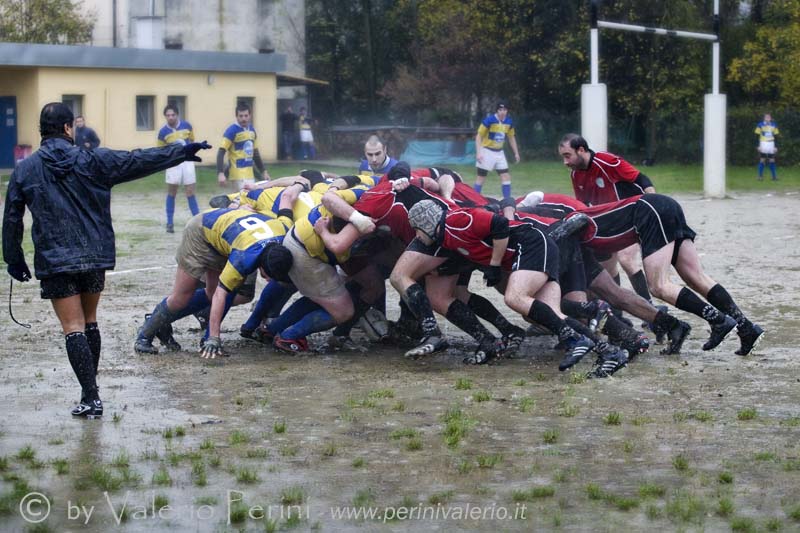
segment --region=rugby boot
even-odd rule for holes
[[[595,363],[595,367],[585,376],[588,378],[604,378],[609,377],[622,368],[626,366],[629,360],[627,351],[623,349],[619,349],[611,345],[607,345],[607,348],[598,357]]]
[[[499,342],[493,337],[485,337],[480,343],[475,353],[464,358],[463,361],[466,364],[485,364],[497,356],[501,346]]]
[[[72,416],[80,417],[84,417],[88,419],[94,419],[102,417],[103,413],[103,405],[101,399],[89,400],[81,399],[80,403],[74,407],[71,411]]]
[[[559,370],[564,371],[570,368],[576,364],[591,350],[595,347],[595,343],[590,339],[582,335],[577,335],[567,339],[564,342],[568,348],[568,352],[559,364]]]
[[[166,233],[170,233],[170,234],[174,233],[174,225],[172,224],[166,224]]]
[[[692,328],[689,324],[683,321],[678,321],[677,325],[667,332],[668,345],[660,351],[662,355],[671,355],[680,353],[680,351],[684,342],[690,333]]]
[[[649,350],[650,342],[646,334],[642,332],[635,332],[635,334],[625,338],[613,338],[609,336],[609,340],[628,352],[629,359],[633,359],[637,355],[644,353]]]
[[[424,338],[422,342],[416,347],[406,352],[404,357],[412,358],[416,358],[442,351],[447,349],[449,345],[448,341],[439,336],[429,336]]]
[[[710,337],[702,347],[704,351],[712,350],[718,346],[732,331],[736,329],[737,324],[735,319],[725,314],[724,321],[718,324],[712,324],[711,326]]]
[[[309,351],[308,341],[304,338],[296,339],[285,339],[278,335],[273,339],[273,345],[276,349],[290,353],[300,353]]]
[[[272,345],[275,336],[266,328],[262,326],[259,326],[255,329],[248,329],[243,324],[240,328],[240,335],[241,337],[259,342],[263,344]]]
[[[735,352],[736,355],[745,356],[752,352],[763,338],[765,331],[758,325],[748,321],[738,329],[737,333],[740,338],[741,345],[739,350]]]
[[[164,348],[168,351],[181,351],[182,347],[174,338],[174,331],[171,322],[161,327],[156,333],[156,337]],[[151,314],[145,314],[145,320],[150,319]]]
[[[137,334],[137,338],[134,345],[134,349],[137,353],[152,354],[158,354],[158,350],[153,344],[153,338],[149,338],[143,333],[144,327],[143,325],[139,330]]]
[[[517,326],[512,326],[514,327],[501,337],[501,347],[499,355],[506,357],[513,357],[517,352],[524,341],[526,333],[523,329]]]
[[[611,306],[603,300],[593,300],[589,309],[593,316],[589,321],[589,329],[593,332],[598,331],[602,331],[608,318],[612,311]]]

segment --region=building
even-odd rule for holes
[[[218,145],[224,129],[235,120],[235,107],[238,101],[248,101],[253,109],[253,124],[258,133],[260,150],[264,159],[276,159],[277,152],[278,83],[294,83],[294,78],[277,74],[285,70],[285,57],[275,53],[240,53],[4,43],[0,43],[0,112],[6,120],[0,121],[0,168],[14,167],[14,145],[31,145],[34,149],[39,145],[38,120],[41,107],[50,101],[63,101],[71,105],[75,113],[85,115],[88,125],[97,131],[103,146],[122,149],[155,145],[157,132],[163,124],[162,109],[170,101],[177,103],[185,119],[192,123],[198,140],[206,139],[213,145]],[[215,151],[207,151],[203,163],[214,164]]]
[[[283,104],[306,105],[305,74],[305,0],[83,0],[81,5],[85,11],[96,18],[91,44],[95,46],[150,49],[170,49],[215,52],[262,53],[276,53],[285,56],[284,74],[295,79],[295,84],[281,84],[277,97]]]

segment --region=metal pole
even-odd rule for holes
[[[599,32],[597,24],[598,24],[598,11],[597,0],[592,0],[590,7],[590,62],[591,84],[595,85],[599,83]]]
[[[713,30],[717,36],[717,40],[712,45],[712,94],[716,95],[719,94],[720,72],[720,43],[719,39],[720,31],[719,0],[714,0],[714,7]]]
[[[712,41],[718,40],[718,35],[703,33],[678,30],[670,30],[663,28],[649,27],[629,24],[604,21],[598,21],[598,27],[603,28],[654,34],[697,39]]]

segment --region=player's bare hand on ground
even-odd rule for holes
[[[222,345],[220,337],[209,337],[201,350],[201,357],[207,359],[212,359],[225,356],[222,350]]]

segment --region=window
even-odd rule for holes
[[[181,119],[187,120],[186,109],[186,96],[167,96],[167,103],[173,105],[177,107],[178,113]]]
[[[78,116],[83,114],[83,95],[62,95],[62,103],[66,104],[72,111],[74,116]]]
[[[136,125],[137,131],[150,131],[154,130],[154,108],[155,96],[136,96]]]
[[[247,97],[241,96],[237,98],[237,106],[242,103],[246,104],[250,107],[251,113],[251,122],[255,114],[254,103],[254,97]]]

